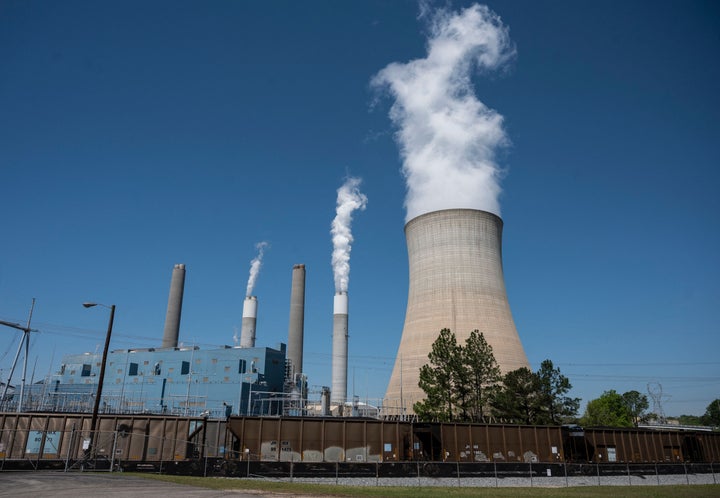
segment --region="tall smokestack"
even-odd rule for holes
[[[344,404],[347,398],[347,369],[348,347],[348,296],[347,292],[342,291],[336,293],[334,297],[333,317],[332,380],[331,403]]]
[[[176,264],[173,268],[164,330],[162,344],[162,348],[172,348],[177,347],[178,343],[179,331],[184,288],[185,274],[185,264]]]
[[[305,264],[296,264],[293,268],[291,289],[287,357],[290,363],[291,371],[294,380],[295,375],[302,373],[304,329],[305,280]]]
[[[390,407],[401,401],[401,406],[411,412],[414,403],[426,397],[418,385],[420,367],[426,363],[434,342],[443,328],[449,328],[455,335],[459,344],[464,344],[472,331],[478,329],[493,349],[493,353],[500,369],[505,372],[529,365],[512,318],[504,282],[501,247],[503,222],[498,216],[484,211],[469,209],[449,209],[424,214],[409,221],[405,227],[409,261],[409,290],[405,321],[397,356],[386,394],[386,402]]]
[[[258,304],[256,296],[250,296],[245,298],[243,306],[242,323],[240,342],[240,348],[255,348],[256,330],[257,310]]]

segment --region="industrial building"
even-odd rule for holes
[[[300,415],[304,413],[307,395],[306,380],[302,372],[302,344],[303,340],[305,265],[294,265],[291,293],[289,337],[290,349],[283,342],[274,347],[255,347],[255,331],[258,303],[257,297],[249,296],[244,300],[241,342],[239,346],[226,346],[212,349],[178,346],[180,324],[186,269],[184,264],[176,264],[173,269],[162,346],[155,348],[136,348],[108,351],[105,356],[97,353],[78,353],[64,356],[59,370],[43,382],[25,387],[24,399],[20,400],[14,391],[0,402],[0,410],[70,412],[92,412],[97,391],[102,392],[98,409],[100,413],[151,414],[221,418],[233,415]],[[330,411],[327,405],[323,413]]]
[[[115,350],[108,354],[102,397],[101,413],[151,413],[188,416],[208,415],[217,419],[231,415],[282,414],[284,395],[286,346],[280,343],[276,348],[252,348],[230,347],[203,350],[197,347]],[[90,412],[101,365],[101,358],[99,354],[84,353],[64,356],[59,372],[44,389],[43,401],[38,408],[42,410],[65,412]],[[36,385],[29,394],[28,403],[33,404],[33,396],[41,394]]]

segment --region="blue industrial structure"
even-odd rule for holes
[[[225,417],[231,415],[281,415],[285,407],[286,345],[281,343],[277,348],[245,348],[225,346],[221,348],[204,350],[197,347],[133,349],[111,351],[108,355],[100,409],[100,413],[151,413],[196,416]],[[26,404],[40,410],[87,412],[94,399],[101,363],[100,354],[85,353],[68,355],[63,358],[59,372],[46,383],[31,386]]]

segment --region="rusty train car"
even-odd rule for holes
[[[69,465],[86,457],[91,444],[94,458],[116,463],[143,463],[184,462],[210,458],[227,461],[294,462],[337,462],[370,463],[421,461],[471,463],[681,463],[720,462],[720,433],[715,432],[573,427],[451,423],[420,423],[354,418],[291,417],[231,417],[221,420],[196,417],[174,417],[154,415],[99,415],[95,437],[90,436],[91,418],[89,414],[55,413],[0,413],[0,470],[13,462],[22,462]]]

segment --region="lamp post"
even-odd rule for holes
[[[97,303],[86,302],[82,304],[86,308],[97,306],[101,306],[110,309],[110,314],[107,332],[103,352],[98,380],[98,384],[92,412],[90,432],[90,443],[85,453],[88,457],[93,449],[95,438],[95,431],[97,423],[98,414],[104,379],[105,369],[114,319],[115,309],[115,305],[109,306]]]

